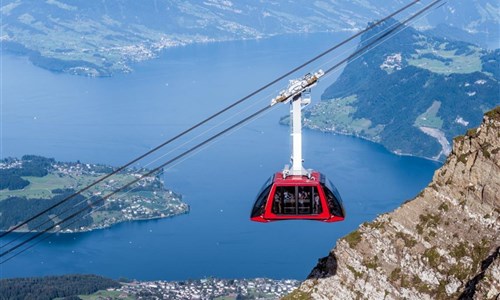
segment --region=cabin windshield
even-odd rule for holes
[[[274,214],[285,215],[303,215],[318,214],[322,213],[321,202],[319,196],[318,191],[316,186],[277,186],[273,198],[273,204],[272,211]]]
[[[273,181],[275,176],[271,176],[264,184],[258,194],[258,196],[253,208],[252,211],[251,217],[256,217],[264,214],[265,204],[272,186]]]
[[[331,214],[338,216],[344,217],[344,212],[342,208],[342,200],[339,193],[338,192],[334,185],[327,179],[323,176],[322,176],[321,180],[321,184],[324,190],[329,209]]]

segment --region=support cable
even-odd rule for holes
[[[202,142],[145,174],[108,194],[104,197],[100,198],[95,201],[90,203],[85,207],[67,217],[42,231],[35,234],[26,240],[14,246],[0,254],[0,257],[3,257],[60,225],[76,217],[90,207],[92,207],[99,202],[104,201],[115,194],[129,187],[144,178],[150,176],[170,164],[178,160],[208,144],[214,140],[234,129],[255,118],[273,106],[266,106],[240,121],[223,130]],[[355,52],[325,71],[325,75],[333,71],[345,63],[357,58],[371,47],[375,45],[379,42],[389,37],[390,35],[410,21],[414,19],[444,0],[436,0],[431,3],[404,21],[399,23],[397,26],[384,33],[368,44],[356,50]],[[141,159],[170,142],[209,120],[207,119],[194,126],[138,158],[132,162],[119,168],[122,170],[127,166]],[[8,261],[29,249],[49,237],[48,236],[40,240],[16,253],[12,256],[0,262],[0,265]],[[254,95],[265,88],[262,88],[242,99],[211,117],[212,118],[233,107],[249,97]],[[71,196],[66,198],[68,199],[77,195],[103,180],[118,172],[119,171],[109,174]],[[295,70],[290,73],[292,73],[315,60],[311,60],[307,63],[302,65]],[[368,28],[372,28],[381,22],[377,22]],[[74,224],[78,219],[70,223]],[[271,85],[270,83],[266,88]]]
[[[35,234],[33,236],[1,253],[0,257],[4,256],[53,229],[65,222],[77,216],[86,210],[99,202],[104,201],[115,194],[129,187],[142,179],[151,175],[159,171],[164,167],[189,154],[228,132],[254,118],[272,107],[273,106],[268,105],[240,121],[223,130],[202,142],[155,168],[110,193],[103,197],[98,199],[95,201],[90,203],[85,207],[77,211],[42,231]],[[8,259],[0,262],[2,264],[16,256],[19,253],[23,253],[21,251]]]
[[[393,28],[383,33],[379,36],[372,42],[358,49],[353,53],[346,58],[342,60],[325,71],[325,74],[329,73],[343,64],[356,57],[361,53],[363,53],[371,47],[376,46],[375,44],[384,40],[390,35],[399,29],[406,25],[406,24],[438,4],[438,3],[443,2],[440,6],[445,4],[444,0],[435,0],[428,5],[411,16],[404,21],[399,23]]]
[[[9,234],[53,209],[68,201],[70,199],[86,191],[101,182],[123,170],[147,156],[153,153],[204,124],[220,115],[264,90],[290,75],[338,48],[380,24],[420,2],[420,0],[415,0],[413,1],[357,33],[300,65],[296,67],[268,83],[228,106],[212,115],[152,149],[106,175],[87,186],[68,196],[33,216],[9,229],[1,233],[0,234],[0,238],[1,238]]]
[[[230,117],[207,130],[179,146],[171,150],[152,161],[143,166],[146,167],[157,161],[163,157],[177,150],[209,132],[219,126],[225,123],[236,116],[247,110],[254,105],[251,106],[242,111],[238,112]],[[4,244],[0,245],[0,249],[4,248],[18,240],[19,240],[30,234],[39,230],[45,225],[52,221],[52,219],[47,219],[47,220],[26,232],[25,232]],[[60,218],[65,214],[73,209],[73,207],[69,207],[55,216],[56,218]],[[83,202],[90,201],[97,196],[93,196],[89,199],[85,198],[80,202],[74,205],[74,207],[77,207],[83,203]],[[320,68],[335,60],[334,58],[318,66]],[[391,25],[384,30],[389,31],[393,26],[397,26],[397,23]],[[377,37],[375,35],[368,38],[365,42],[367,42]],[[69,227],[70,225],[75,223],[76,221],[67,225],[59,230],[62,230]],[[343,54],[347,53],[351,49],[354,47],[350,47],[349,49],[342,52]],[[368,50],[363,54],[365,54],[374,49],[377,45]],[[349,61],[349,63],[359,58],[359,56]],[[325,74],[325,78],[332,74]],[[101,206],[94,210],[99,210],[102,206]],[[125,194],[129,193],[131,191],[126,191]],[[337,55],[336,58],[340,56],[341,55]],[[184,158],[183,161],[188,158]],[[81,218],[88,216],[86,215]],[[176,166],[179,162],[175,164]]]
[[[80,205],[85,202],[91,201],[98,196],[92,196],[89,198],[85,198],[71,207],[66,208],[65,210],[37,225],[36,227],[32,228],[28,231],[18,235],[11,240],[4,244],[0,245],[0,250],[15,242],[22,239],[30,234],[38,231],[42,228],[47,224],[52,221],[53,218],[57,218],[61,219],[63,215],[64,215]],[[260,103],[265,99],[270,98],[271,94],[264,98],[257,103],[253,104],[246,108],[236,113],[194,137],[171,150],[163,154],[159,157],[148,163],[143,166],[146,167],[177,150],[178,150],[199,138],[205,135],[216,128],[223,125],[225,123]],[[131,191],[125,191],[124,195],[130,192]],[[68,224],[65,228],[69,227]],[[188,158],[184,158],[183,161]],[[72,222],[72,224],[76,222]]]

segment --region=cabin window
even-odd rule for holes
[[[318,214],[322,212],[321,206],[321,202],[319,199],[319,195],[315,186],[277,186],[273,198],[273,206],[272,211],[274,214],[291,215],[303,215]]]

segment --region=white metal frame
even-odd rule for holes
[[[324,71],[320,70],[313,74],[306,74],[303,78],[292,80],[291,79],[286,90],[281,91],[279,95],[271,101],[271,106],[278,103],[283,102],[283,103],[290,102],[290,116],[291,126],[292,148],[291,160],[292,168],[286,165],[282,173],[284,178],[285,178],[289,175],[310,176],[310,173],[303,167],[302,148],[302,109],[311,103],[310,89],[316,85],[318,78],[324,75]]]

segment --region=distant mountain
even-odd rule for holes
[[[499,36],[500,38],[500,25],[499,27],[500,14],[499,1],[467,0],[452,0],[441,10],[436,13],[430,14],[425,19],[431,27],[439,27],[444,25],[452,31],[460,30],[467,33],[460,38],[460,40],[476,43],[482,47],[486,48],[495,49],[500,47]]]
[[[435,36],[446,40],[455,41],[465,41],[474,44],[478,45],[483,48],[488,48],[495,49],[500,47],[498,44],[498,40],[493,39],[480,34],[474,34],[458,28],[442,23],[430,29],[423,28],[425,33],[431,36]],[[496,36],[500,35],[500,32],[495,35],[490,36]]]
[[[335,83],[328,87],[322,95],[322,102],[306,112],[304,123],[310,128],[359,136],[380,143],[393,152],[443,160],[450,151],[450,143],[453,137],[461,133],[466,128],[479,125],[483,113],[500,103],[500,70],[499,66],[500,50],[488,51],[468,43],[448,40],[420,32],[412,28],[407,28],[401,32],[347,65]],[[367,43],[373,35],[396,22],[392,20],[380,26],[373,31],[362,36],[360,47]]]
[[[162,49],[193,43],[261,38],[281,34],[330,31],[337,32],[345,31],[352,32],[360,30],[369,22],[382,17],[409,2],[401,0],[388,0],[382,6],[378,0],[354,1],[308,1],[304,0],[286,1],[239,1],[219,0],[195,1],[165,0],[143,1],[107,0],[99,1],[75,0],[49,0],[45,1],[3,0],[0,8],[2,35],[0,39],[4,50],[29,56],[34,63],[49,70],[94,76],[107,76],[117,72],[129,72],[133,62],[155,58]],[[420,26],[429,28],[452,19],[455,27],[468,30],[472,34],[489,33],[487,44],[498,44],[498,36],[493,29],[498,29],[498,2],[486,0],[474,1],[460,1],[456,0],[430,14],[420,21]],[[466,13],[468,18],[462,18]]]
[[[327,257],[321,259],[301,287],[283,299],[494,299],[499,299],[500,293],[500,187],[500,106],[486,114],[480,127],[454,139],[453,150],[443,166],[435,172],[432,182],[415,198],[394,211],[377,217],[374,221],[363,224],[356,230],[339,240]]]

